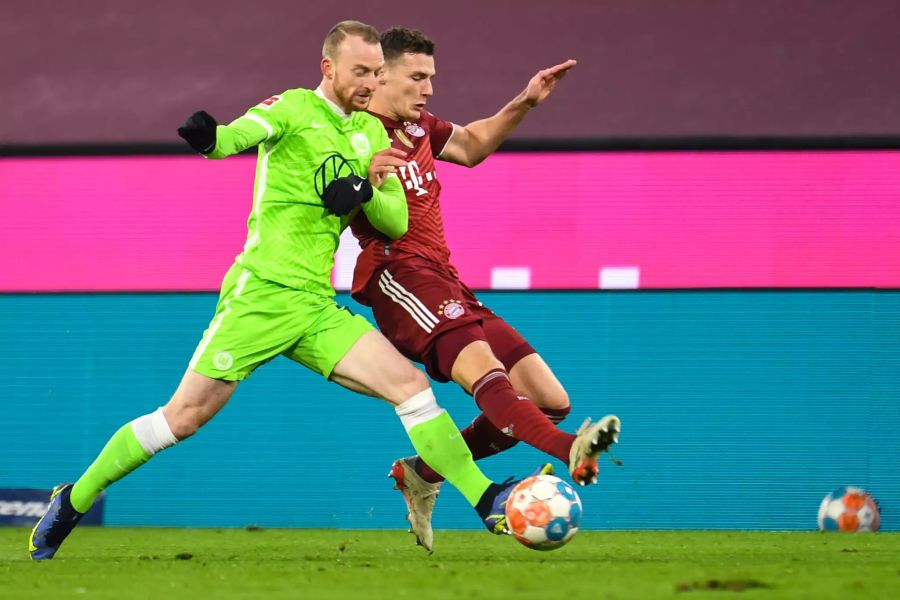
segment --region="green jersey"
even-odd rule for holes
[[[335,294],[330,277],[341,232],[355,215],[357,210],[342,218],[326,212],[321,199],[325,188],[335,178],[355,174],[366,179],[372,155],[390,146],[386,132],[378,119],[362,111],[346,115],[317,90],[292,89],[262,102],[228,125],[218,127],[216,145],[207,157],[223,158],[259,144],[252,210],[248,220],[248,237],[242,252],[235,261],[259,277],[288,287],[328,296]],[[362,208],[368,220],[389,237],[396,239],[406,233],[408,217],[405,195],[399,180],[391,175]]]

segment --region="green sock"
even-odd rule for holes
[[[438,416],[424,422],[419,423],[409,429],[408,434],[418,455],[435,471],[441,475],[463,494],[467,501],[474,507],[492,482],[476,466],[469,449],[452,419],[446,412],[441,412]]]
[[[112,437],[95,460],[74,485],[71,492],[71,504],[78,512],[86,513],[93,503],[96,497],[110,484],[117,481],[149,460],[151,456],[141,445],[134,432],[132,425],[128,423],[119,429]]]

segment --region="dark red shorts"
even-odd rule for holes
[[[508,370],[524,357],[535,352],[522,335],[478,300],[470,289],[449,271],[430,261],[410,258],[393,262],[377,270],[364,291],[371,303],[375,319],[383,334],[408,358],[424,365],[429,375],[437,381],[445,382],[450,380],[450,373],[442,373],[434,347],[435,340],[441,335],[451,330],[472,324],[480,326],[495,356]]]

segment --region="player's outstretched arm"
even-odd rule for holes
[[[267,131],[257,122],[248,120],[245,115],[239,118],[228,125],[218,125],[216,132],[216,143],[213,150],[205,155],[212,159],[224,158],[236,154],[261,143],[270,137]]]
[[[552,67],[539,71],[528,83],[525,89],[508,103],[497,113],[491,117],[470,123],[464,127],[455,126],[453,134],[441,154],[440,159],[471,167],[477,165],[494,152],[519,124],[530,110],[543,102],[567,73],[576,65],[576,61],[571,59]]]
[[[205,111],[194,112],[177,131],[179,136],[183,138],[194,150],[210,158],[223,158],[240,152],[258,144],[269,137],[267,129],[257,120],[251,120],[245,115],[226,126],[218,125],[215,119]]]

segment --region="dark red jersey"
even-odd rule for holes
[[[442,152],[453,132],[453,124],[424,111],[417,122],[398,122],[378,114],[371,113],[381,120],[387,132],[393,148],[406,152],[407,167],[401,168],[398,174],[406,193],[409,215],[408,232],[398,240],[391,240],[372,226],[361,211],[351,223],[352,232],[359,241],[362,251],[357,260],[352,287],[353,297],[362,304],[371,305],[364,291],[367,282],[382,265],[392,260],[413,256],[420,257],[452,269],[449,265],[450,252],[446,242],[440,204],[440,184],[437,177],[435,160]]]

